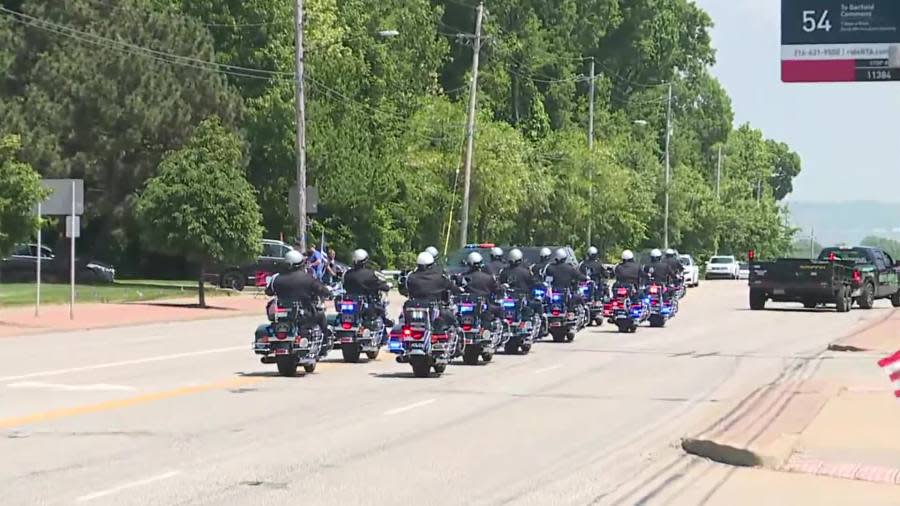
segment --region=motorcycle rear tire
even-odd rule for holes
[[[617,325],[620,333],[630,333],[631,331],[631,325],[627,323],[618,323]]]
[[[467,347],[464,352],[463,357],[463,361],[465,365],[477,365],[479,357],[479,349],[474,347]]]
[[[298,363],[296,358],[291,356],[281,356],[276,359],[277,367],[280,375],[286,377],[292,377],[296,376],[297,372]]]
[[[355,343],[343,344],[341,350],[342,352],[343,360],[348,363],[358,363],[360,358],[361,350],[359,344]]]
[[[412,367],[413,371],[415,377],[420,378],[424,378],[430,375],[431,368],[424,356],[414,356],[416,357],[411,357],[409,362]]]
[[[517,341],[509,340],[504,346],[504,352],[509,355],[519,355],[519,345]]]
[[[565,342],[566,338],[566,331],[560,328],[557,328],[550,331],[552,338],[555,343],[561,343]]]
[[[658,315],[652,315],[649,319],[649,323],[651,327],[656,328],[661,328],[665,326],[666,321],[662,316]]]

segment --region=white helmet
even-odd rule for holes
[[[417,258],[417,265],[423,267],[427,267],[433,265],[435,261],[434,256],[426,251],[419,254]]]
[[[590,246],[587,251],[588,256],[591,257],[597,256],[599,253],[598,249],[594,246]]]
[[[652,259],[658,259],[662,257],[662,253],[660,249],[653,249],[650,253],[651,260]]]
[[[667,257],[674,257],[676,253],[674,249],[670,248],[666,249],[665,253]]]
[[[369,257],[368,253],[363,249],[356,249],[352,254],[352,260],[354,264],[359,264],[363,263],[367,261]]]
[[[510,263],[517,263],[523,261],[523,254],[521,250],[517,248],[513,248],[515,249],[510,250],[508,254],[507,258]]]
[[[478,251],[474,251],[469,254],[467,258],[467,262],[470,266],[474,266],[478,265],[483,264],[484,260],[482,255]]]
[[[290,267],[295,269],[300,267],[304,261],[304,255],[296,250],[292,249],[286,253],[285,257],[285,261]]]
[[[429,253],[432,257],[433,260],[438,258],[439,256],[439,252],[436,247],[432,246],[430,246],[425,249],[425,252]]]
[[[493,247],[490,254],[493,260],[494,259],[502,259],[504,253],[502,249],[498,247]]]
[[[624,261],[630,261],[634,260],[634,253],[630,250],[625,250],[622,252],[621,259]]]
[[[543,247],[540,251],[539,255],[542,260],[549,259],[552,254],[551,250],[547,247]]]
[[[554,255],[554,260],[559,263],[560,263],[564,261],[568,258],[568,253],[564,248],[561,248],[557,249]]]

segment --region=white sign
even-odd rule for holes
[[[66,238],[80,238],[80,216],[66,216]],[[73,219],[74,221],[74,228],[73,225]],[[74,230],[74,236],[72,235]]]

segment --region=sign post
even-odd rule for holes
[[[37,228],[37,253],[36,276],[36,294],[35,317],[39,317],[39,312],[41,296],[41,275],[42,253],[42,206],[40,202],[37,205],[38,230]]]
[[[820,82],[861,82],[900,81],[900,3],[895,0],[872,0],[858,1],[836,0],[782,0],[781,61],[782,81],[787,83]]]
[[[70,260],[69,264],[70,276],[70,319],[74,319],[75,283],[75,238],[79,236],[80,216],[84,209],[84,189],[83,180],[77,179],[42,179],[41,184],[49,193],[48,197],[36,206],[36,213],[40,221],[43,216],[66,216],[66,237],[70,237]],[[42,260],[42,232],[39,226],[37,233],[37,239],[36,296],[35,316],[39,315]]]

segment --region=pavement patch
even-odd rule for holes
[[[763,465],[763,459],[752,451],[743,448],[717,443],[711,440],[688,438],[684,438],[681,443],[682,449],[687,453],[712,460],[719,463],[741,467],[758,467]]]
[[[839,352],[866,352],[871,350],[850,345],[830,344],[827,348],[828,351]]]

